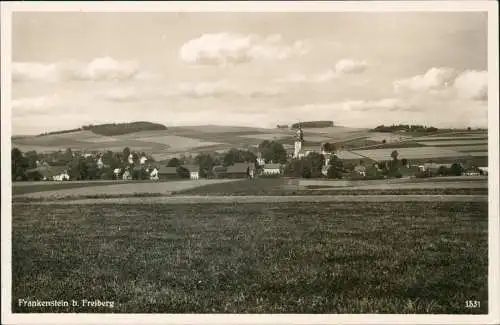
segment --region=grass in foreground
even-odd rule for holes
[[[204,313],[208,312],[275,313],[487,313],[487,244],[487,203],[380,203],[199,204],[193,205],[100,205],[91,206],[45,205],[13,205],[12,269],[13,312],[49,312]],[[97,299],[115,301],[115,308],[19,308],[16,302],[19,298],[44,300]],[[465,309],[465,300],[480,300],[481,308]]]

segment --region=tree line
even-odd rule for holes
[[[383,125],[379,125],[370,131],[381,132],[386,132],[388,133],[400,131],[415,132],[427,133],[431,132],[435,132],[439,130],[438,128],[431,126],[417,125],[401,124],[393,125],[395,124],[388,126]]]

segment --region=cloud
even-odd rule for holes
[[[347,75],[358,74],[365,72],[369,65],[367,61],[360,61],[349,59],[342,59],[336,63],[334,68],[330,68],[323,72],[309,75],[305,75],[300,73],[293,73],[283,78],[279,78],[274,81],[281,83],[326,83],[340,78]]]
[[[487,71],[466,70],[461,72],[451,68],[443,67],[439,68],[433,67],[424,74],[405,79],[397,80],[393,83],[393,87],[396,94],[409,96],[428,95],[445,98],[452,99],[462,98],[463,99],[483,101],[487,100],[488,86],[488,75]]]
[[[486,101],[488,98],[488,72],[486,71],[467,70],[462,73],[455,79],[454,84],[455,89],[457,90],[460,96],[471,99],[475,100]]]
[[[456,72],[452,69],[447,67],[437,68],[433,67],[424,74],[405,79],[397,80],[392,84],[396,93],[411,92],[423,92],[433,90],[438,90],[443,89],[450,86],[456,76]]]
[[[217,33],[215,34],[205,34],[197,38],[187,41],[180,49],[179,56],[182,61],[192,64],[217,65],[240,64],[249,62],[255,60],[263,60],[267,61],[284,60],[294,57],[305,55],[309,52],[310,48],[307,42],[301,40],[297,40],[289,44],[285,43],[280,35],[276,34],[265,37],[253,34],[249,35],[234,34],[228,33]]]
[[[271,98],[281,95],[280,90],[275,88],[264,88],[248,85],[232,83],[227,80],[218,80],[220,81],[202,82],[182,82],[177,85],[168,87],[139,87],[115,87],[101,94],[98,97],[107,101],[114,102],[128,102],[158,100],[166,100],[174,98],[181,99],[205,99],[209,98],[228,99],[250,99]]]
[[[365,61],[360,61],[349,59],[343,59],[339,61],[338,61],[335,66],[335,70],[337,73],[346,74],[358,74],[364,72],[368,67],[368,63]]]
[[[268,89],[252,87],[248,85],[236,85],[229,82],[230,81],[222,80],[224,81],[210,82],[188,83],[181,83],[177,88],[176,95],[195,98],[216,97],[235,97],[258,98],[274,97],[280,94],[279,90],[275,89]]]
[[[109,80],[128,80],[142,76],[136,61],[118,61],[106,56],[102,58],[97,58],[87,63],[75,61],[67,61],[47,64],[32,62],[14,62],[12,65],[12,78],[13,82],[33,81],[46,82],[52,82],[76,80],[102,81]]]
[[[37,114],[49,114],[51,109],[56,108],[60,102],[60,97],[54,94],[49,96],[30,97],[26,98],[14,99],[11,101],[12,113],[14,115]]]

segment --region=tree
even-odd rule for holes
[[[12,173],[11,177],[13,181],[18,180],[26,180],[27,178],[25,173],[29,166],[28,160],[24,157],[21,151],[17,148],[13,148],[11,151],[11,173]]]
[[[462,166],[458,163],[453,163],[449,171],[450,173],[450,175],[457,176],[458,176],[462,175],[463,171],[463,170]]]
[[[342,173],[340,172],[336,169],[331,166],[329,166],[327,173],[327,178],[332,179],[342,179]]]
[[[281,143],[274,141],[264,140],[259,146],[259,151],[261,152],[263,159],[267,162],[271,162],[285,164],[287,160],[287,155],[286,151]]]
[[[399,154],[397,150],[395,150],[391,152],[391,158],[395,161],[397,161]]]
[[[257,158],[255,154],[249,151],[237,149],[232,148],[225,154],[222,160],[224,166],[227,166],[234,165],[235,163],[250,162],[248,163],[255,162]]]
[[[201,177],[205,178],[211,174],[212,169],[214,165],[214,161],[213,157],[209,154],[202,153],[195,157],[195,163],[199,166],[200,172],[199,170],[200,177]]]
[[[325,161],[325,160],[324,156],[318,153],[314,152],[313,152],[308,155],[307,154],[306,160],[308,160],[308,165],[310,169],[310,177],[314,178],[321,177],[322,175],[322,169],[324,165]]]
[[[123,150],[123,159],[125,164],[128,164],[128,158],[130,154],[130,152],[131,152],[129,147],[125,147]]]
[[[37,161],[39,160],[37,152],[33,150],[29,151],[27,151],[24,155],[27,161],[28,168],[32,169],[37,167]]]
[[[328,142],[327,142],[323,144],[322,150],[327,153],[332,153],[337,151],[335,144]]]
[[[408,162],[409,161],[405,158],[401,159],[401,162],[403,166],[407,166]]]
[[[438,169],[437,174],[443,176],[444,176],[448,175],[449,171],[445,166],[440,166]]]
[[[167,167],[177,167],[181,165],[182,164],[180,160],[178,158],[174,157],[170,159],[167,164]]]
[[[381,161],[379,162],[378,163],[379,169],[384,170],[387,168],[387,164],[386,161]]]
[[[342,173],[344,169],[344,166],[342,160],[340,159],[335,155],[331,155],[329,162],[329,167],[327,173],[327,177],[330,178],[337,179],[341,179],[342,177]]]
[[[186,179],[190,178],[190,174],[188,170],[185,168],[181,166],[177,166],[176,172],[182,179]],[[174,167],[173,165],[172,167]]]

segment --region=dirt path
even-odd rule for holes
[[[77,204],[191,204],[214,203],[265,203],[288,202],[415,202],[488,202],[488,196],[484,195],[384,195],[343,195],[339,196],[329,195],[310,195],[306,196],[180,196],[158,197],[141,197],[119,198],[105,198],[49,201],[27,202],[13,202],[14,205],[19,204],[28,204],[55,205],[60,204],[64,205],[68,204],[72,205]]]

